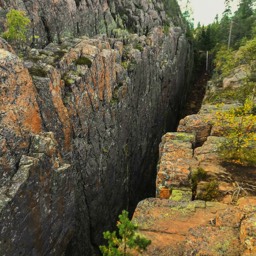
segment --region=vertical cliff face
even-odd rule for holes
[[[67,251],[69,255],[94,255],[102,238],[102,231],[109,228],[113,225],[120,210],[134,205],[137,201],[150,193],[149,185],[154,177],[159,141],[166,128],[175,126],[180,106],[184,101],[187,90],[187,79],[192,66],[191,50],[182,30],[171,23],[167,26],[158,26],[167,17],[162,4],[158,4],[154,1],[122,2],[117,1],[102,3],[97,10],[99,2],[81,1],[46,1],[44,6],[40,6],[39,1],[16,1],[17,6],[24,7],[36,17],[51,4],[55,3],[59,8],[55,16],[50,5],[48,15],[50,31],[53,36],[58,35],[56,26],[62,26],[70,30],[73,25],[68,16],[75,10],[82,13],[75,18],[93,17],[96,11],[101,18],[102,13],[108,13],[113,20],[118,20],[117,16],[123,14],[126,18],[121,19],[123,23],[136,27],[138,33],[147,30],[147,35],[131,34],[121,29],[112,31],[117,38],[103,36],[66,39],[60,44],[51,43],[41,50],[32,49],[24,61],[20,60],[5,42],[0,43],[0,70],[1,74],[0,93],[1,106],[0,133],[1,153],[0,151],[1,188],[0,209],[1,255],[60,255]],[[93,34],[100,32],[94,27],[100,19],[93,22],[88,18],[87,23],[83,23],[84,29],[80,28],[81,33],[91,30]],[[47,29],[42,27],[43,21],[39,21],[35,27],[42,34],[42,38],[47,38]],[[53,17],[57,18],[64,14],[63,23],[51,21]],[[109,27],[111,23],[105,19],[105,28]]]
[[[31,41],[39,46],[47,44],[55,40],[61,41],[63,37],[67,37],[83,35],[92,36],[99,34],[106,34],[109,36],[115,34],[115,29],[126,29],[130,32],[137,33],[141,35],[147,33],[153,28],[157,26],[167,25],[171,21],[180,27],[182,22],[176,1],[172,0],[167,1],[147,0],[84,0],[47,0],[43,1],[37,0],[15,0],[13,1],[3,1],[0,5],[3,9],[16,8],[24,10],[28,15],[32,23],[31,36]],[[40,39],[32,38],[35,36]]]

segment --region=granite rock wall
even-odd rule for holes
[[[179,110],[186,98],[189,76],[192,66],[192,50],[182,29],[174,26],[170,20],[168,27],[158,26],[164,15],[163,4],[159,4],[158,12],[150,13],[151,21],[132,20],[132,15],[137,9],[148,10],[140,19],[147,19],[147,14],[157,3],[153,1],[146,6],[135,7],[134,1],[111,2],[101,3],[99,10],[97,1],[46,1],[43,8],[52,3],[60,7],[56,13],[47,13],[46,19],[50,27],[50,32],[43,28],[43,21],[36,18],[38,13],[44,14],[38,1],[12,1],[21,9],[26,7],[31,16],[30,8],[35,14],[35,28],[46,43],[52,41],[47,39],[50,33],[51,37],[58,36],[56,25],[60,25],[69,31],[73,27],[70,16],[88,20],[80,30],[82,34],[92,30],[91,36],[100,32],[94,25],[99,22],[93,21],[85,15],[97,18],[92,11],[102,15],[101,9],[111,10],[118,4],[124,8],[129,4],[134,12],[126,11],[127,21],[132,27],[139,23],[137,34],[132,34],[119,29],[114,38],[103,35],[92,37],[83,36],[48,44],[44,49],[30,49],[23,60],[19,59],[8,45],[2,40],[0,52],[0,116],[0,169],[1,195],[0,230],[1,234],[0,249],[1,255],[63,255],[93,255],[98,253],[98,246],[102,241],[102,232],[114,226],[118,214],[125,208],[132,209],[138,201],[154,193],[154,182],[158,147],[162,134],[176,126]],[[59,23],[51,20],[65,14],[65,20]],[[76,13],[71,15],[65,8],[81,12],[81,17]],[[143,34],[144,24],[148,24],[148,32]],[[87,12],[82,8],[89,8]]]
[[[48,0],[43,1],[37,0],[15,0],[13,1],[0,1],[0,17],[5,15],[10,8],[14,8],[22,10],[26,12],[31,21],[31,28],[30,32],[32,45],[44,46],[53,41],[62,41],[62,37],[76,37],[80,35],[95,36],[93,35],[104,34],[111,36],[120,30],[128,30],[129,32],[136,33],[141,35],[146,34],[153,28],[157,26],[169,26],[170,22],[178,26],[184,26],[179,9],[176,1],[160,1],[154,0],[150,1],[144,0],[54,0],[56,1]],[[4,22],[0,19],[0,25]]]

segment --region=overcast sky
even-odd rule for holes
[[[194,19],[194,24],[197,25],[200,21],[201,25],[207,25],[213,22],[217,14],[218,14],[220,18],[222,14],[225,9],[225,7],[224,0],[190,0],[191,4],[191,8],[193,13]],[[187,1],[188,0],[179,0],[181,7],[181,8],[185,6]],[[233,6],[233,10],[235,10],[237,6],[238,0],[234,0]]]

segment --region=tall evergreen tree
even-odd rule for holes
[[[252,29],[256,21],[255,9],[254,11],[253,8],[253,0],[241,0],[238,8],[234,15],[233,19],[233,24],[231,40],[231,44],[236,50],[241,44],[241,43],[245,41],[245,39],[251,39],[252,37]]]

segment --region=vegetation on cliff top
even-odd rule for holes
[[[6,20],[6,30],[2,35],[3,37],[9,41],[14,43],[15,46],[19,48],[22,43],[26,41],[26,36],[30,23],[30,19],[26,16],[25,12],[13,9],[12,9],[7,13]]]
[[[234,108],[228,111],[217,111],[216,115],[216,119],[214,123],[215,126],[220,127],[220,134],[225,137],[219,148],[220,155],[224,160],[233,162],[244,165],[256,166],[256,116],[253,112],[253,108],[254,104],[252,100],[248,98],[242,106]]]
[[[210,94],[206,101],[214,104],[218,103],[222,103],[226,101],[238,103],[237,107],[225,112],[220,109],[216,115],[216,121],[213,122],[215,126],[221,127],[221,131],[220,135],[225,137],[219,148],[221,157],[226,161],[230,161],[245,165],[256,165],[256,153],[255,149],[256,131],[255,125],[256,121],[255,111],[256,79],[256,11],[253,5],[254,0],[240,0],[239,6],[236,12],[232,16],[230,9],[230,1],[226,1],[226,9],[221,20],[216,17],[215,22],[207,26],[198,25],[193,31],[193,36],[195,45],[197,73],[206,71],[212,74],[213,83],[219,88]],[[234,87],[230,84],[227,88],[222,89],[224,78],[236,76],[239,71],[243,72],[244,76],[238,80],[238,85]],[[210,56],[206,65],[205,64],[206,56]]]

